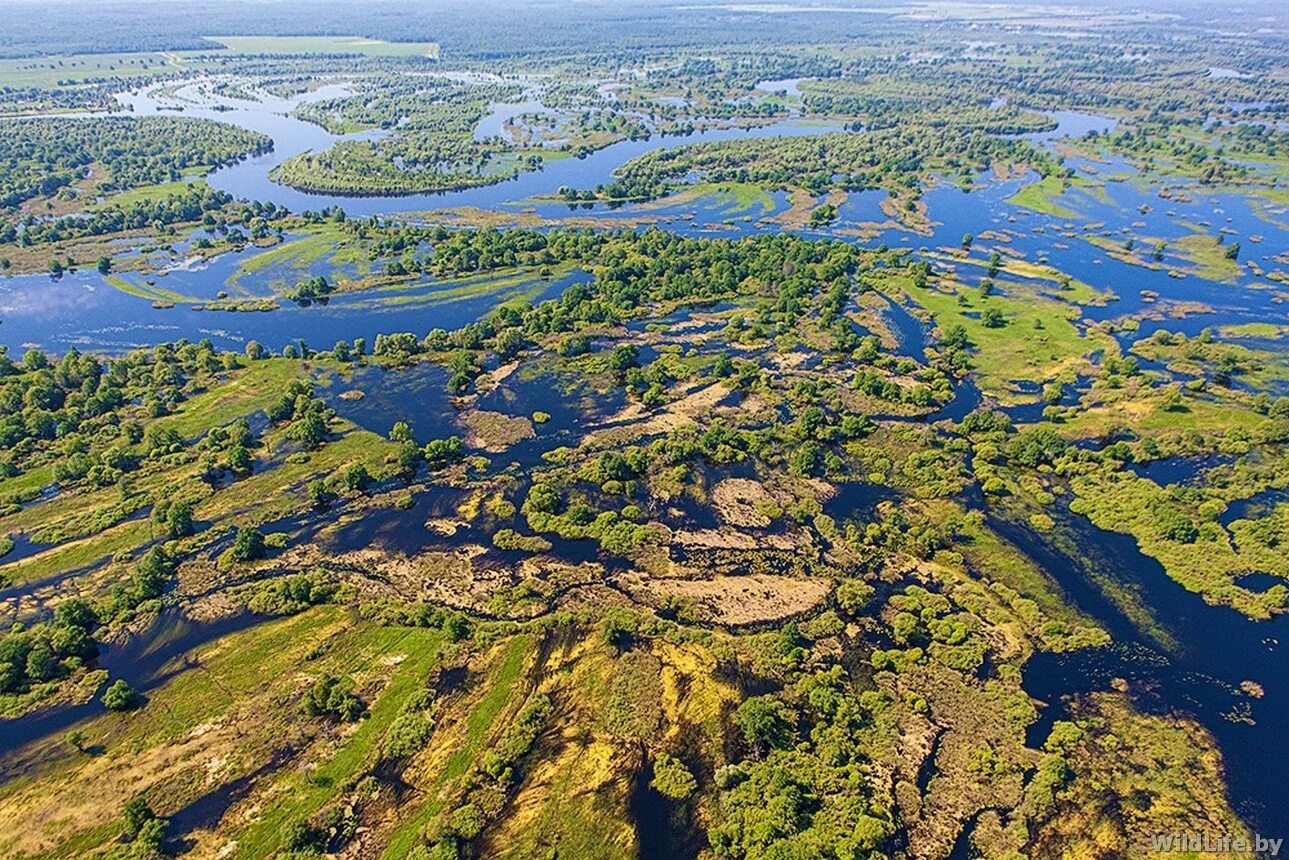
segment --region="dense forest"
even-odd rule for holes
[[[225,124],[210,121],[168,117],[114,118],[66,121],[59,119],[0,119],[0,206],[11,207],[38,196],[46,196],[86,179],[92,179],[99,190],[107,192],[180,179],[194,170],[204,171],[271,148],[270,138]]]

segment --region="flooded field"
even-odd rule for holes
[[[1018,47],[1003,4],[983,34],[954,17],[933,41],[875,35],[874,53],[768,49],[710,58],[698,39],[661,61],[603,39],[592,60],[446,42],[413,49],[375,38],[288,54],[269,36],[252,58],[186,50],[160,60],[183,73],[150,75],[139,57],[102,58],[130,72],[85,114],[222,122],[199,154],[148,165],[83,158],[46,193],[16,199],[0,283],[0,619],[0,831],[0,856],[156,844],[177,855],[654,858],[868,855],[907,860],[1132,853],[1132,827],[1240,824],[1270,834],[1289,827],[1289,797],[1267,755],[1289,736],[1286,418],[1289,405],[1289,217],[1266,52],[1245,64],[1207,40],[1200,70],[1158,38],[1147,63],[1123,35],[1174,26],[1126,14],[1114,55],[1077,61],[1046,33]],[[91,66],[0,60],[0,76],[68,74],[93,98]],[[215,190],[179,218],[152,199],[184,187]],[[99,224],[115,193],[134,194],[131,227]],[[47,135],[66,110],[51,98],[22,133]],[[710,20],[775,19],[766,9],[703,7]],[[45,796],[75,783],[90,786],[62,812]],[[412,193],[309,193],[309,188],[408,188]],[[1104,81],[1149,79],[1128,101]],[[1015,81],[980,89],[1004,67]]]

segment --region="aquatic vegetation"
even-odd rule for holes
[[[1076,496],[1071,509],[1088,516],[1097,526],[1134,535],[1143,553],[1160,560],[1168,574],[1190,590],[1203,594],[1207,599],[1231,606],[1254,618],[1266,618],[1289,607],[1289,556],[1275,535],[1284,531],[1287,506],[1255,521],[1239,520],[1225,525],[1217,519],[1226,504],[1204,492],[1182,500],[1177,493],[1130,474],[1096,473],[1077,477],[1071,485]],[[1256,592],[1237,583],[1241,575],[1255,571],[1287,580]],[[1256,493],[1256,485],[1245,492]]]
[[[707,182],[751,182],[774,188],[802,187],[818,192],[834,187],[858,189],[883,188],[899,199],[902,208],[911,210],[926,177],[952,168],[968,176],[991,167],[1034,168],[1045,174],[1060,170],[1047,153],[1024,141],[933,127],[904,126],[861,133],[834,133],[826,135],[760,139],[693,145],[649,152],[615,170],[614,181],[597,190],[596,197],[608,199],[651,199],[683,186],[688,176],[699,175]]]
[[[1048,176],[1026,185],[1009,198],[1008,203],[1057,218],[1073,219],[1079,217],[1077,212],[1060,202],[1060,198],[1070,186],[1069,179],[1057,176]]]
[[[1289,383],[1278,326],[1286,262],[1282,59],[1270,12],[1216,33],[1205,10],[954,8],[848,11],[837,8],[571,7],[372,8],[359,36],[285,35],[273,12],[248,10],[244,35],[208,40],[188,6],[84,9],[84,24],[13,22],[0,72],[0,107],[19,114],[122,105],[136,117],[27,119],[0,171],[17,194],[0,219],[0,492],[0,850],[5,857],[108,855],[654,858],[1143,856],[1152,831],[1276,832],[1287,811],[1265,757],[1289,730],[1282,660],[1287,588]],[[320,5],[305,16],[317,32],[354,33],[343,11]]]

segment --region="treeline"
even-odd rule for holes
[[[1247,162],[1260,160],[1275,165],[1289,152],[1289,133],[1256,124],[1240,124],[1201,129],[1199,122],[1187,125],[1144,122],[1133,128],[1104,135],[1090,135],[1089,140],[1108,151],[1138,158],[1145,169],[1173,168],[1196,176],[1204,184],[1248,181],[1256,175]]]
[[[1013,105],[983,105],[976,103],[977,95],[970,93],[953,93],[951,97],[932,101],[912,95],[903,95],[896,92],[870,92],[848,80],[810,81],[803,90],[803,102],[809,112],[827,116],[856,117],[867,130],[891,128],[899,124],[911,122],[923,125],[994,134],[1015,134],[1053,130],[1057,122],[1045,114],[1025,110]]]
[[[209,168],[235,161],[245,156],[269,151],[273,143],[268,137],[227,124],[201,119],[166,117],[111,117],[103,118],[0,118],[0,207],[12,207],[36,196],[47,196],[84,178],[92,165],[100,165],[107,174],[99,188],[119,190],[181,179],[185,171],[195,168]]]
[[[225,192],[203,187],[192,186],[177,194],[168,195],[162,199],[135,201],[128,206],[110,205],[93,213],[48,220],[28,216],[18,223],[0,225],[0,243],[14,243],[26,247],[87,236],[95,236],[175,224],[201,221],[213,226],[219,223],[240,223],[250,226],[252,238],[259,238],[267,233],[267,223],[288,214],[285,210],[272,203],[243,203],[237,210],[225,211],[235,200]]]
[[[646,78],[653,84],[684,83],[721,88],[738,87],[749,88],[765,79],[816,78],[832,77],[840,73],[843,67],[841,61],[822,53],[811,56],[759,52],[733,54],[723,57],[693,57],[683,60],[675,67],[651,70]]]
[[[375,128],[392,129],[390,137],[379,141],[342,141],[320,153],[306,152],[276,168],[274,178],[292,187],[313,192],[410,194],[458,189],[494,183],[542,165],[541,155],[530,154],[508,169],[492,169],[496,144],[476,142],[473,131],[493,102],[517,98],[522,90],[513,85],[484,85],[398,77],[380,77],[359,95],[307,104],[296,114],[336,133]]]
[[[117,359],[103,360],[71,350],[55,362],[39,350],[29,350],[16,362],[0,347],[0,449],[0,474],[13,477],[22,469],[52,461],[64,465],[63,482],[87,478],[99,485],[111,485],[138,466],[138,455],[166,454],[176,441],[160,431],[146,438],[140,423],[122,418],[121,411],[127,404],[138,404],[142,415],[152,419],[169,414],[185,399],[184,387],[190,380],[240,365],[236,354],[217,354],[212,344],[206,339],[199,344],[183,343],[137,351]]]
[[[977,131],[966,134],[957,128],[904,125],[863,134],[841,133],[707,143],[652,151],[628,162],[616,171],[616,181],[598,190],[602,196],[617,199],[656,197],[697,175],[710,182],[751,182],[781,187],[796,186],[821,191],[831,187],[896,189],[917,195],[922,177],[929,173],[954,173],[967,177],[994,164],[1025,165],[1045,175],[1063,170],[1052,156],[1026,141],[999,137]]]
[[[400,131],[425,131],[453,136],[472,133],[475,120],[470,120],[491,102],[511,101],[519,97],[523,91],[516,85],[459,83],[447,79],[400,75],[381,75],[366,81],[358,94],[305,103],[293,112],[300,118],[320,125],[333,133],[341,134],[360,129],[400,127]]]
[[[493,172],[487,170],[491,155],[475,154],[472,148],[458,142],[431,142],[423,139],[420,143],[398,142],[341,141],[322,153],[306,153],[291,159],[274,169],[272,176],[274,180],[303,191],[336,194],[413,194],[455,190],[493,184],[512,178],[520,172],[521,166]],[[520,163],[524,170],[538,169],[544,161],[539,154],[524,156]],[[403,155],[414,153],[410,161]],[[442,155],[446,160],[435,160]]]

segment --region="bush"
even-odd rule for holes
[[[424,446],[423,455],[431,471],[440,469],[459,461],[463,456],[464,448],[462,440],[455,435],[446,439],[433,440]]]
[[[160,596],[164,588],[165,583],[173,573],[173,569],[164,551],[157,547],[153,547],[135,564],[132,574],[136,597],[140,601]]]
[[[243,527],[239,529],[230,551],[232,558],[237,561],[243,562],[262,558],[265,551],[265,540],[263,534],[252,528]]]
[[[391,758],[404,758],[413,755],[424,747],[430,736],[431,726],[429,719],[420,713],[408,713],[398,716],[391,725],[385,739],[385,755]]]
[[[513,767],[533,746],[545,722],[553,711],[553,705],[549,697],[543,694],[536,694],[521,710],[515,721],[503,734],[495,747],[487,751],[482,758],[481,769],[499,781],[507,782]]]
[[[865,608],[875,593],[875,589],[866,582],[860,579],[846,579],[839,584],[836,591],[836,599],[839,606],[845,613],[853,617],[860,617],[863,613]]]
[[[109,711],[120,712],[131,710],[140,704],[140,696],[123,680],[118,679],[106,690],[101,699],[102,703]]]
[[[303,703],[304,712],[310,716],[333,716],[344,722],[352,722],[361,718],[365,711],[365,707],[361,700],[353,693],[354,683],[350,678],[341,679],[325,673],[307,690]]]
[[[775,748],[785,748],[791,745],[794,739],[793,727],[785,706],[776,700],[765,697],[754,697],[746,700],[740,705],[735,714],[735,719],[741,730],[747,743],[754,749],[762,752]]]
[[[123,828],[123,833],[126,838],[131,840],[137,837],[146,823],[156,818],[155,813],[142,795],[136,795],[126,802],[122,810]]]
[[[302,611],[310,606],[330,602],[336,593],[337,587],[325,578],[325,574],[320,571],[286,577],[268,582],[251,599],[248,604],[251,611],[262,614],[291,615]]]
[[[661,794],[673,800],[683,800],[692,795],[697,788],[697,781],[681,760],[662,752],[654,762],[654,773],[650,785]]]
[[[538,536],[525,536],[514,530],[509,528],[500,530],[493,535],[492,542],[497,549],[531,552],[544,552],[552,549],[552,544],[547,540]]]
[[[453,811],[450,818],[451,829],[455,835],[464,840],[472,840],[476,838],[482,833],[484,825],[484,818],[482,812],[477,805],[470,803],[462,806]]]

